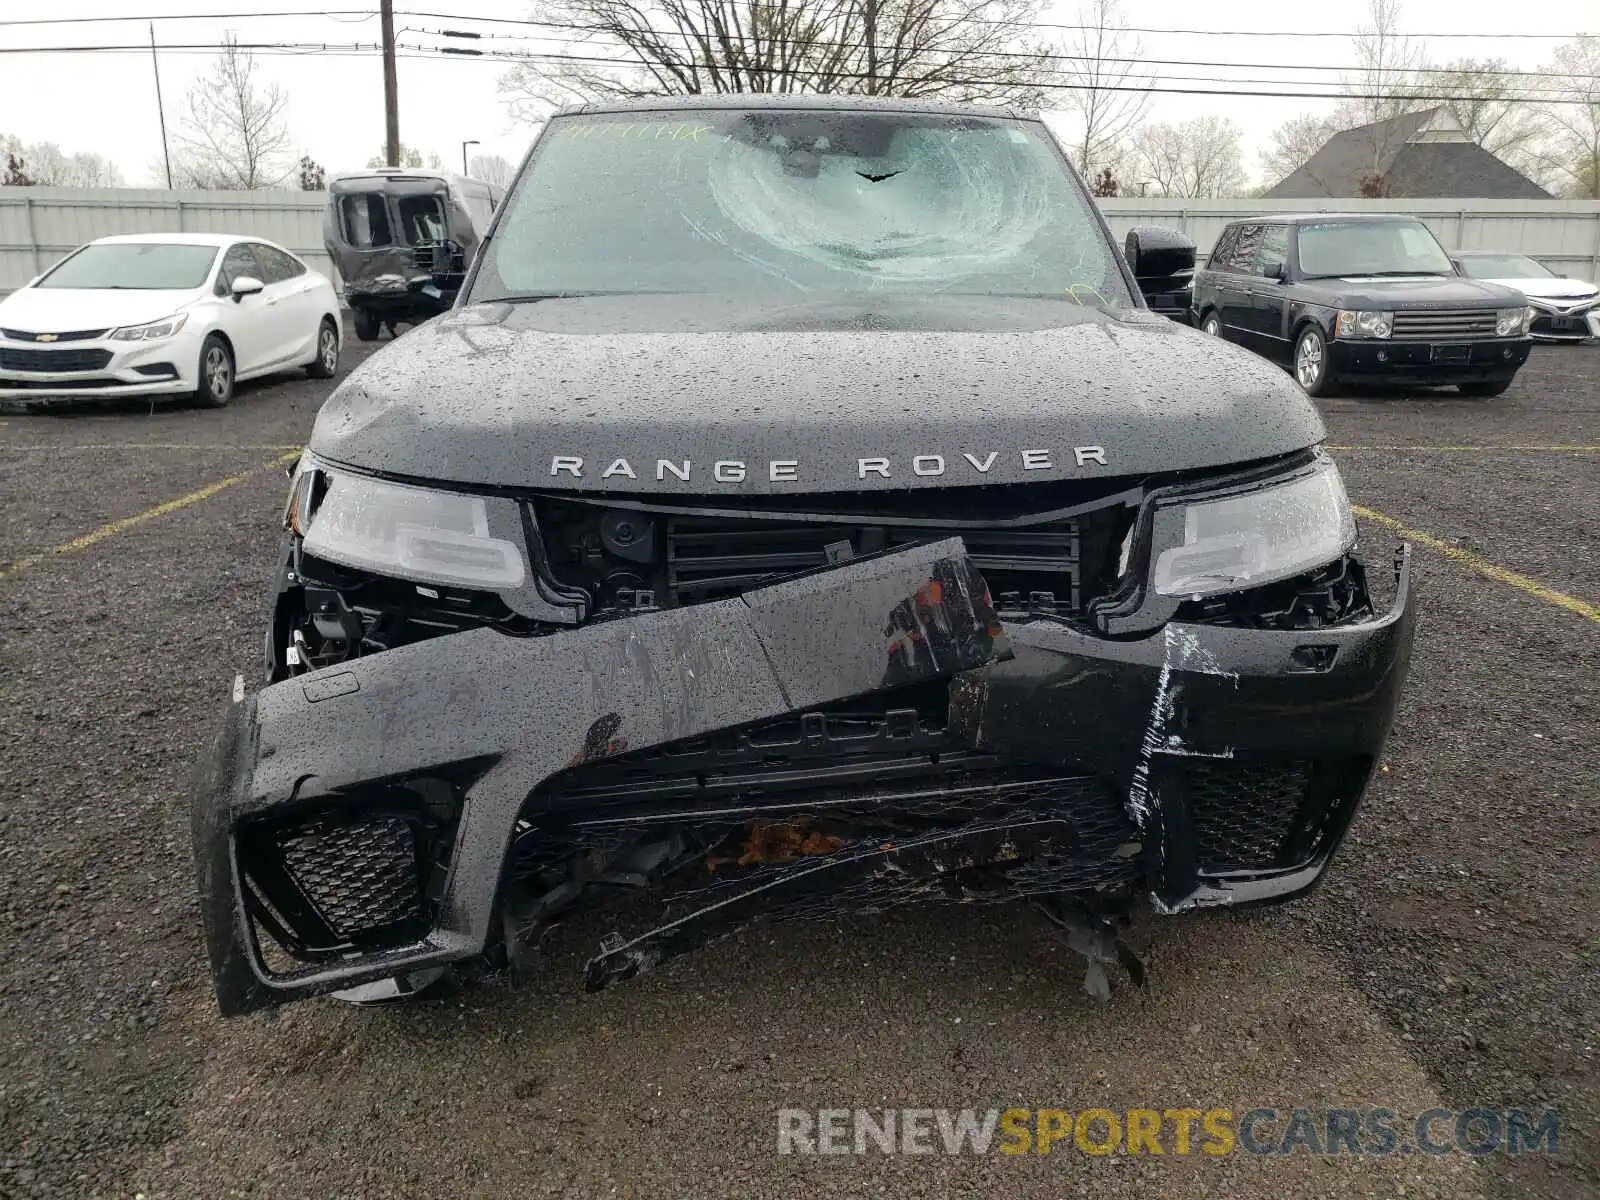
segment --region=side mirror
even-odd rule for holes
[[[245,296],[261,293],[264,289],[264,284],[260,279],[250,276],[239,276],[233,280],[230,291],[235,303],[240,303]]]
[[[1129,231],[1125,240],[1124,253],[1149,309],[1182,322],[1187,322],[1192,293],[1196,254],[1195,244],[1184,235],[1174,230],[1152,226],[1138,226]]]
[[[1272,264],[1265,269],[1265,274],[1267,278],[1280,282],[1285,282],[1287,279],[1287,267],[1286,263],[1280,262]]]
[[[1132,271],[1141,282],[1146,279],[1165,279],[1193,272],[1196,262],[1196,246],[1190,239],[1177,231],[1157,226],[1139,226],[1130,230],[1125,239],[1125,255]]]

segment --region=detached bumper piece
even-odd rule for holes
[[[517,637],[489,627],[448,634],[275,683],[232,706],[192,796],[196,859],[214,984],[226,1015],[395,979],[400,991],[444,967],[504,951],[514,963],[575,907],[604,904],[618,927],[587,963],[586,986],[602,988],[760,919],[872,912],[915,901],[986,903],[1028,898],[1098,920],[1148,898],[1157,911],[1287,898],[1312,887],[1340,843],[1387,734],[1408,659],[1415,616],[1405,560],[1389,614],[1306,631],[1172,620],[1152,635],[1110,639],[1048,614],[1002,621],[961,541],[953,539],[853,560],[733,598],[602,621],[552,635]]]

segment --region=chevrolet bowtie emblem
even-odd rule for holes
[[[35,341],[40,342],[52,342],[56,341],[58,335],[51,333],[35,334]]]

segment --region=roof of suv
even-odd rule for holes
[[[1229,220],[1229,225],[1252,224],[1306,224],[1333,220],[1358,223],[1388,221],[1399,219],[1421,219],[1412,214],[1400,212],[1382,213],[1360,213],[1329,211],[1269,214]]]
[[[734,110],[758,109],[787,110],[910,112],[1015,119],[1037,119],[1034,114],[991,106],[966,103],[961,104],[915,99],[813,94],[736,93],[732,94],[651,97],[642,99],[597,102],[560,108],[554,115],[721,109]]]

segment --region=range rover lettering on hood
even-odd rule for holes
[[[943,477],[953,464],[959,474],[966,468],[980,476],[988,474],[1002,455],[994,450],[980,455],[964,450],[956,460],[937,453],[916,454],[907,457],[873,456],[856,458],[856,479],[893,478],[909,465],[910,474],[923,478]],[[653,477],[657,482],[703,480],[707,474],[717,484],[740,484],[751,478],[751,464],[741,459],[715,459],[710,463],[656,458]],[[773,458],[765,461],[766,481],[774,483],[805,483],[802,460],[795,458]],[[555,455],[550,459],[549,476],[592,477],[598,463],[587,463],[582,455]],[[1027,449],[1017,453],[1022,471],[1054,470],[1059,466],[1054,449]],[[1069,454],[1077,467],[1108,465],[1105,448],[1099,446],[1071,446]],[[597,476],[602,480],[617,478],[638,480],[639,474],[627,457],[616,457]],[[759,478],[761,463],[754,464]]]

